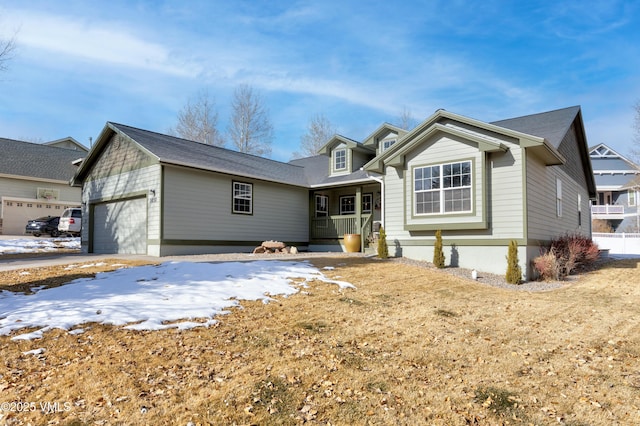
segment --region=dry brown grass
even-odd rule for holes
[[[318,282],[294,296],[273,303],[243,302],[243,308],[221,318],[217,327],[184,331],[139,332],[94,324],[83,334],[74,336],[62,331],[48,332],[42,340],[16,342],[1,336],[0,402],[36,402],[37,412],[5,413],[5,424],[136,424],[303,424],[435,424],[450,425],[483,424],[552,424],[585,425],[640,424],[640,347],[638,261],[613,262],[556,291],[527,293],[499,289],[457,278],[432,269],[367,258],[312,258],[316,267],[336,266],[325,275],[354,283],[358,290],[339,290],[336,286]],[[58,402],[63,412],[44,414],[39,403]],[[23,351],[46,348],[42,355],[23,355]]]

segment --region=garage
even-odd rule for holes
[[[146,197],[97,204],[93,206],[93,253],[104,253],[147,254],[147,201]]]
[[[75,205],[62,202],[61,203],[38,199],[24,199],[18,198],[2,197],[2,233],[5,235],[24,235],[28,220],[46,216],[60,216],[64,210],[69,207],[79,207],[79,204]]]

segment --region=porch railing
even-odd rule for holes
[[[359,217],[361,217],[361,222],[359,228],[357,222],[358,215],[339,215],[315,218],[311,219],[311,239],[336,238],[342,238],[344,234],[361,234],[364,240],[371,233],[372,219],[372,214],[364,214]]]

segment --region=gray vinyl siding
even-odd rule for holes
[[[156,197],[147,197],[148,202],[147,209],[147,239],[152,240],[160,239],[161,171],[161,167],[158,163],[144,168],[133,170],[120,174],[95,179],[84,182],[82,199],[83,203],[83,214],[82,245],[88,247],[89,239],[89,205],[107,201],[116,201],[148,194],[151,189],[156,190]]]
[[[367,163],[371,159],[372,155],[361,152],[351,150],[352,163],[351,164],[351,172],[354,172],[358,170]]]
[[[528,240],[539,240],[541,244],[568,232],[577,232],[590,236],[591,232],[590,207],[588,194],[582,185],[578,185],[565,171],[563,166],[546,166],[533,155],[527,154],[527,200]],[[556,207],[556,179],[562,180],[562,216],[558,218]],[[582,214],[581,226],[578,217],[578,194],[580,194]]]
[[[524,238],[524,202],[523,197],[524,185],[522,159],[523,150],[517,145],[510,145],[509,150],[503,153],[490,153],[487,165],[490,170],[490,179],[486,186],[489,199],[489,223],[492,237],[504,239],[519,239]]]
[[[164,174],[164,227],[163,238],[169,240],[252,241],[275,240],[290,242],[308,241],[309,202],[307,189],[220,174],[181,168],[167,167]],[[233,181],[253,184],[253,214],[232,214],[232,185]]]
[[[37,193],[37,188],[50,188],[59,190],[60,196],[59,201],[67,201],[80,202],[81,192],[80,188],[72,187],[67,183],[58,182],[58,183],[40,181],[28,179],[11,178],[5,177],[0,177],[0,197],[10,197],[32,199],[36,199]]]

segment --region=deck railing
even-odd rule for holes
[[[624,214],[624,206],[620,205],[592,205],[591,210],[592,214]]]

